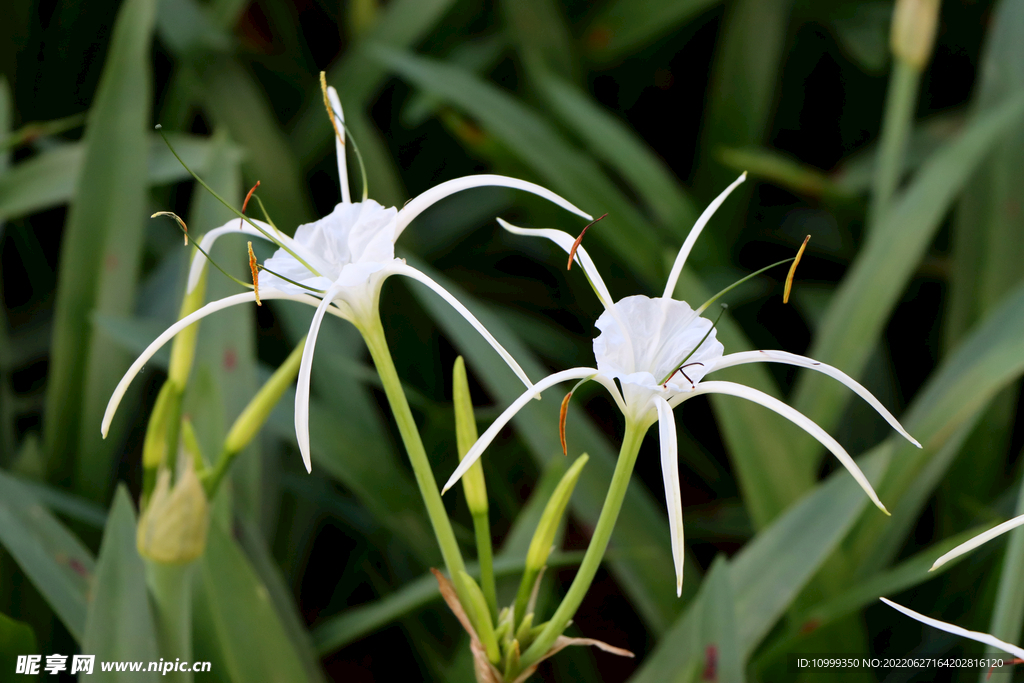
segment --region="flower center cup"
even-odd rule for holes
[[[642,412],[655,409],[649,405],[651,397],[659,395],[668,400],[679,394],[691,392],[724,353],[724,347],[716,338],[716,333],[710,320],[696,315],[686,302],[665,298],[654,298],[638,295],[624,298],[602,314],[595,324],[601,332],[594,340],[593,345],[598,371],[620,381],[627,406]]]

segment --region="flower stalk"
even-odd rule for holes
[[[497,597],[493,566],[493,552],[489,520],[489,509],[485,481],[481,463],[477,462],[463,477],[463,487],[468,507],[472,517],[481,575],[481,588],[492,620],[498,620]],[[478,437],[463,356],[458,356],[453,368],[453,399],[455,419],[457,448],[460,460],[464,457]]]
[[[520,658],[519,666],[521,670],[540,660],[551,648],[567,626],[582,602],[602,562],[623,502],[645,432],[650,425],[628,421],[626,427],[615,470],[591,540],[578,571],[568,591],[554,614]]]

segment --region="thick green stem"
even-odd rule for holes
[[[648,425],[627,421],[624,437],[609,489],[590,543],[575,578],[564,598],[545,628],[521,657],[519,671],[525,669],[538,660],[549,650],[572,618],[582,602],[601,564],[624,499],[639,450]]]
[[[890,205],[899,183],[903,171],[906,148],[914,119],[920,80],[920,71],[903,59],[896,57],[893,62],[878,150],[874,169],[872,193],[867,222],[869,232],[877,227]]]
[[[459,572],[465,571],[465,565],[420,436],[419,432],[392,359],[379,316],[375,311],[367,324],[358,325],[375,364],[405,447],[430,520],[449,574],[458,589],[459,583],[454,581]],[[460,593],[459,598],[465,603],[464,596]]]
[[[488,515],[486,513],[472,515],[480,568],[481,588],[491,615],[492,623],[498,623],[498,612],[495,580],[493,566],[493,554]]]
[[[161,657],[167,662],[175,662],[178,658],[183,662],[192,662],[192,647],[191,580],[194,563],[171,564],[145,560],[147,583],[153,598],[155,617]],[[176,683],[193,683],[192,672],[168,671],[162,680],[172,681]]]

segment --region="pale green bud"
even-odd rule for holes
[[[176,441],[176,431],[182,396],[180,389],[173,383],[168,381],[162,386],[149,419],[143,445],[143,455],[142,459],[144,470],[152,471],[171,462],[169,457],[172,447],[172,441]]]
[[[168,375],[168,382],[172,382],[177,385],[179,391],[183,391],[187,383],[194,357],[199,327],[198,322],[182,330],[175,338],[172,345]],[[179,320],[199,309],[203,305],[206,287],[206,272],[205,268],[197,286],[184,297],[179,313]]]
[[[930,58],[934,44],[939,12],[939,0],[896,0],[891,26],[890,41],[892,53],[918,71],[923,70]]]
[[[139,519],[137,530],[137,545],[140,555],[155,562],[181,564],[193,561],[202,555],[205,548],[209,518],[209,507],[205,491],[196,474],[191,460],[186,460],[178,480],[172,488],[170,469],[162,468],[158,473],[156,487]]]
[[[453,400],[455,416],[457,449],[460,461],[477,440],[478,435],[463,357],[459,356],[456,360],[453,369]],[[462,477],[462,482],[468,507],[472,515],[488,515],[488,503],[484,476],[481,461],[477,461]]]
[[[468,603],[463,606],[492,664],[500,663],[501,656],[494,627],[491,621],[489,609],[482,591],[473,578],[463,571],[458,571],[457,578],[463,588],[462,593],[467,599]]]
[[[251,442],[263,425],[283,394],[295,379],[298,373],[305,341],[304,336],[288,357],[277,369],[248,404],[233,424],[224,442],[224,453],[233,455],[241,451]]]
[[[587,454],[582,454],[566,472],[555,489],[545,508],[529,547],[526,558],[526,567],[527,571],[539,572],[546,563],[560,523],[583,467],[589,459]]]

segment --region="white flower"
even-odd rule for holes
[[[971,631],[958,626],[927,617],[882,597],[881,601],[900,612],[920,622],[941,630],[992,646],[1010,654],[1019,659],[1024,660],[1024,649],[1001,640],[987,633]]]
[[[348,187],[343,127],[339,127],[335,140],[342,199],[331,214],[313,223],[298,226],[293,239],[261,221],[243,222],[236,218],[206,234],[201,241],[202,250],[208,254],[215,241],[224,234],[241,233],[275,242],[280,248],[263,266],[267,269],[259,279],[259,299],[287,299],[305,303],[317,308],[308,334],[299,371],[295,408],[296,437],[307,472],[311,469],[308,422],[311,365],[319,328],[326,312],[350,321],[362,330],[374,323],[382,282],[390,275],[401,274],[427,285],[454,307],[496,350],[528,388],[533,385],[518,364],[473,315],[447,291],[429,277],[395,257],[395,242],[412,220],[435,203],[461,190],[487,186],[502,186],[534,193],[588,220],[592,217],[555,193],[533,183],[497,175],[473,175],[444,182],[408,202],[402,209],[386,208],[370,199],[352,203]],[[157,338],[133,364],[115,390],[107,406],[100,432],[105,436],[118,405],[133,378],[160,347],[189,325],[223,308],[256,300],[254,292],[245,292],[210,303],[177,322]],[[203,253],[197,253],[192,261],[187,291],[194,290],[208,262]],[[336,116],[343,120],[342,109],[334,88],[326,89]]]
[[[729,193],[745,179],[745,173],[724,191],[701,215],[677,255],[662,297],[630,296],[615,302],[585,249],[578,246],[575,257],[605,309],[596,324],[600,333],[593,343],[597,368],[579,367],[552,374],[526,391],[486,430],[462,461],[443,489],[448,490],[480,456],[500,430],[529,400],[551,386],[572,379],[591,379],[604,385],[629,422],[645,429],[658,421],[663,472],[677,582],[677,593],[681,594],[683,565],[683,536],[682,509],[677,457],[676,429],[672,408],[700,394],[727,394],[753,401],[791,420],[828,448],[841,461],[879,509],[886,510],[856,463],[836,441],[811,420],[779,400],[750,387],[726,381],[704,381],[708,374],[727,367],[754,362],[776,362],[808,368],[828,375],[845,384],[877,410],[903,437],[920,446],[870,392],[838,369],[785,351],[754,351],[723,355],[724,348],[716,338],[712,323],[684,302],[671,299],[687,256],[704,226]],[[498,219],[500,224],[512,233],[548,238],[570,253],[575,238],[558,230],[518,228]]]

